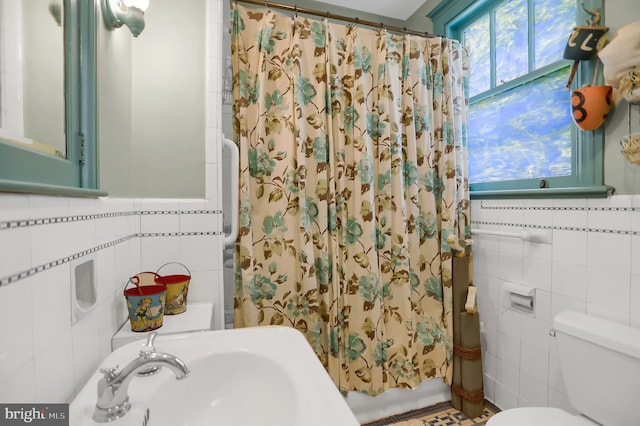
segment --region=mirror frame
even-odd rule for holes
[[[106,192],[98,190],[97,100],[97,85],[96,38],[98,11],[94,1],[78,0],[64,0],[65,20],[64,32],[65,78],[65,129],[67,149],[67,158],[59,158],[15,145],[5,140],[0,139],[0,191],[76,196],[104,196]]]

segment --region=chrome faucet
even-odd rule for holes
[[[139,356],[118,372],[118,366],[111,368],[99,369],[105,375],[98,381],[98,399],[93,417],[95,422],[109,422],[124,416],[131,408],[129,401],[128,386],[135,375],[144,377],[158,372],[161,366],[165,366],[174,372],[178,380],[188,377],[190,371],[184,362],[177,357],[169,354],[155,351],[154,343],[157,333],[153,332],[149,336],[146,344],[142,349]]]

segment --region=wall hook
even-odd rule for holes
[[[584,5],[584,1],[581,1],[581,6],[582,10],[587,14],[591,16],[590,17],[587,21],[588,25],[590,26],[594,26],[599,24],[600,18],[600,13],[599,11],[594,9],[590,10],[586,9]]]

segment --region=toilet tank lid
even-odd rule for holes
[[[605,319],[571,311],[564,311],[556,315],[554,319],[554,330],[562,332],[627,355],[635,358],[640,359],[640,329],[632,328],[628,326]]]

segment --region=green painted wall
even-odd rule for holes
[[[105,28],[101,18],[98,33],[99,134],[100,154],[100,187],[112,196],[156,198],[204,198],[205,194],[205,8],[205,0],[183,0],[177,4],[169,0],[153,0],[145,14],[146,28],[138,38],[134,38],[125,27],[111,32]]]
[[[169,0],[154,0],[147,12],[147,27],[139,39],[134,39],[124,30],[109,32],[100,26],[99,43],[99,106],[101,188],[117,196],[169,197],[204,197],[204,191],[205,70],[204,35],[206,31],[204,19],[205,0],[191,0],[180,2],[181,7],[174,10]],[[627,102],[621,102],[612,112],[605,130],[605,184],[615,186],[617,194],[640,194],[640,166],[628,164],[620,153],[619,141],[627,132],[640,132],[640,107],[632,107],[630,122]],[[405,23],[343,8],[333,7],[313,0],[285,1],[281,3],[322,10],[324,6],[333,13],[375,21],[382,20],[389,24],[413,29],[431,31],[431,22],[425,15],[438,4],[438,0],[429,0]],[[605,20],[610,29],[610,38],[621,26],[640,19],[640,13],[635,0],[606,0]]]

